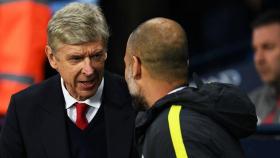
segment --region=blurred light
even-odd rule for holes
[[[91,3],[95,4],[99,4],[99,0],[77,0],[78,2]]]
[[[88,3],[97,4],[97,5],[99,4],[99,0],[58,0],[60,1],[55,1],[51,3],[49,3],[49,5],[51,8],[53,12],[55,12],[69,3],[74,2],[79,2]]]

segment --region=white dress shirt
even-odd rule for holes
[[[77,118],[76,109],[74,105],[76,102],[88,104],[89,108],[86,114],[86,117],[88,121],[89,124],[96,114],[98,110],[101,105],[101,99],[103,91],[104,83],[104,79],[103,77],[101,83],[99,86],[95,95],[84,101],[79,101],[72,97],[66,89],[64,83],[63,79],[61,77],[61,83],[62,91],[64,96],[65,102],[65,109],[67,110],[67,114],[70,119],[75,123]]]

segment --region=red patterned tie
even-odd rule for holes
[[[75,103],[77,117],[76,122],[76,126],[82,130],[83,130],[88,126],[88,122],[86,117],[86,113],[88,109],[88,105],[84,103]]]

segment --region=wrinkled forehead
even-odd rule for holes
[[[103,49],[106,51],[107,51],[107,49],[106,45],[104,41],[100,39],[96,39],[91,41],[87,41],[83,42],[85,41],[68,42],[63,42],[59,40],[55,41],[55,42],[52,49],[57,50],[58,50],[66,46],[70,46],[78,48],[96,48],[94,47],[98,48]]]
[[[57,48],[56,51],[56,52],[65,53],[93,53],[102,52],[106,52],[106,47],[105,49],[104,45],[102,41],[99,41],[95,42],[89,42],[78,44],[68,44],[60,43]]]

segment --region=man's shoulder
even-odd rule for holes
[[[110,84],[110,86],[126,86],[126,84],[125,79],[121,76],[117,74],[106,71],[105,70],[104,77],[105,83]]]
[[[34,112],[34,110],[42,106],[38,106],[38,105],[42,105],[46,103],[52,99],[53,100],[58,97],[61,90],[60,85],[60,76],[57,75],[55,76],[45,80],[40,83],[31,86],[13,95],[12,95],[10,103],[9,108],[15,108],[16,106],[17,111],[21,111],[20,112],[21,117],[26,117],[26,119],[29,114],[30,116],[30,112]]]
[[[32,85],[25,89],[13,95],[13,97],[20,98],[33,98],[33,99],[41,95],[48,95],[48,91],[53,88],[59,85],[60,85],[60,77],[59,75],[55,75],[39,83]]]
[[[153,145],[169,147],[173,146],[171,138],[172,132],[174,137],[180,136],[186,145],[191,142],[195,142],[200,143],[205,145],[209,145],[211,140],[213,136],[212,131],[221,129],[216,123],[206,116],[191,109],[182,107],[180,111],[175,110],[175,111],[172,110],[172,106],[170,106],[161,111],[151,124],[147,129],[145,135],[146,145]],[[215,126],[220,128],[218,128],[214,129]],[[212,124],[214,127],[211,127]],[[175,136],[174,134],[175,131]]]
[[[186,139],[199,140],[203,138],[208,139],[216,129],[221,129],[219,130],[225,131],[225,129],[223,128],[215,121],[208,116],[197,111],[189,108],[182,105],[174,105],[175,106],[170,106],[163,109],[154,120],[151,124],[150,128],[153,134],[156,130],[157,131],[161,133],[164,132],[165,134],[169,133],[171,128],[176,124],[180,124],[181,128],[181,132],[187,134],[185,135],[184,135]],[[180,106],[180,110],[176,109],[176,107]],[[175,119],[178,118],[177,120]]]
[[[152,122],[150,128],[152,131],[156,131],[161,132],[159,133],[165,132],[165,134],[170,132],[170,128],[176,123],[180,124],[181,128],[181,130],[185,130],[189,131],[196,130],[206,127],[203,125],[208,125],[211,120],[207,116],[195,111],[180,105],[170,105],[172,106],[167,106],[161,110],[160,111],[160,112],[156,114],[158,116],[154,116],[155,118]],[[188,129],[183,127],[188,126]],[[178,108],[176,107],[180,107],[180,111]],[[197,126],[197,129],[193,129],[196,128]],[[177,120],[175,119],[178,118]]]
[[[111,104],[118,105],[122,107],[129,107],[129,109],[132,109],[131,102],[131,97],[129,93],[127,85],[124,78],[119,75],[115,74],[105,71],[104,76],[104,85],[103,98],[106,103]]]
[[[129,94],[128,88],[124,78],[122,76],[112,73],[106,71],[104,75],[104,88],[106,92],[107,93],[111,93],[111,94],[120,96],[121,95],[125,95],[127,97]]]

